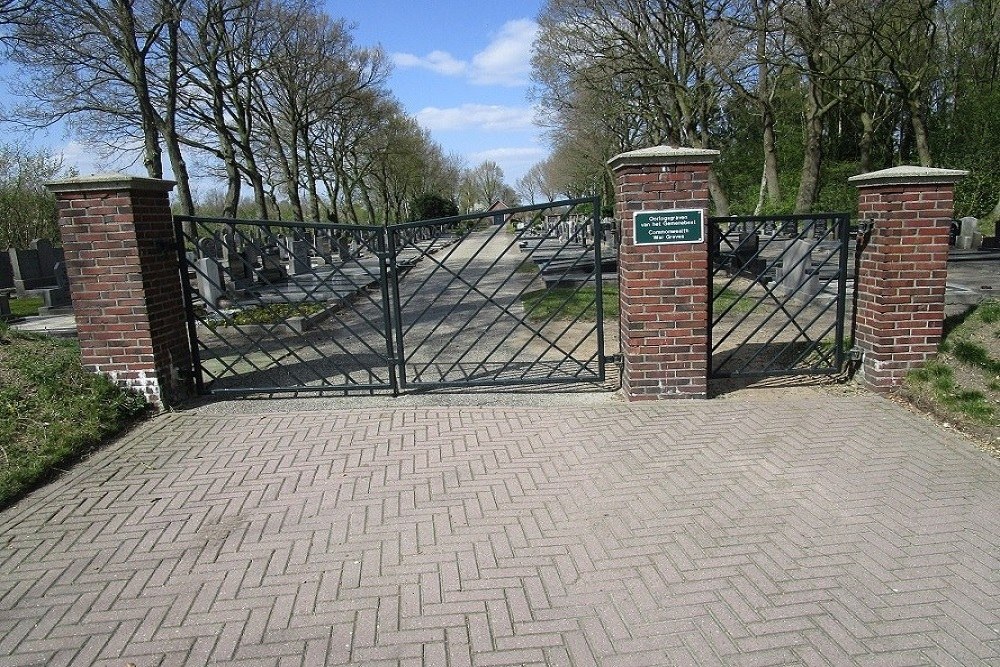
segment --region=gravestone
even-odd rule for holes
[[[199,239],[197,244],[200,258],[219,258],[221,254],[218,240],[213,237],[204,237]]]
[[[277,246],[279,253],[280,260],[283,262],[287,262],[291,252],[291,245],[294,240],[292,236],[280,235],[277,238]]]
[[[196,267],[198,290],[207,307],[214,309],[218,304],[219,300],[225,291],[222,279],[220,262],[214,256],[204,256],[195,263]]]
[[[58,261],[56,257],[55,250],[50,242],[46,239],[34,239],[31,244],[32,249],[37,253],[39,270],[39,273],[42,280],[46,280],[48,285],[56,285],[56,279],[55,266]]]
[[[330,263],[332,247],[331,232],[328,230],[322,230],[317,234],[316,246],[318,254],[328,263]]]
[[[299,275],[311,272],[311,264],[309,254],[310,245],[308,241],[302,240],[293,240],[291,243],[291,253],[287,261],[287,265],[288,275]]]
[[[268,252],[261,255],[262,267],[259,277],[260,282],[265,283],[275,283],[280,282],[287,277],[280,254],[273,252]]]
[[[222,263],[228,274],[228,280],[229,288],[234,291],[241,291],[247,289],[252,281],[252,272],[246,262],[244,254],[240,251],[238,235],[233,230],[229,230],[223,235],[222,252]]]
[[[0,293],[4,290],[13,290],[15,286],[14,281],[14,275],[9,253],[0,253]]]
[[[983,240],[983,236],[979,231],[978,226],[979,222],[977,218],[971,217],[963,217],[960,221],[960,230],[955,245],[957,249],[970,250],[978,249],[981,245]]]
[[[56,288],[44,289],[43,294],[44,305],[38,309],[41,314],[47,314],[54,310],[66,308],[72,305],[68,276],[64,262],[57,262],[54,266],[54,277],[56,281]]]
[[[795,293],[807,296],[813,296],[819,292],[819,277],[811,271],[812,267],[811,252],[814,246],[811,242],[799,239],[791,242],[783,255],[782,267],[776,276],[776,282],[775,291],[787,296]]]
[[[9,303],[9,299],[6,293],[0,293],[0,321],[12,319]]]
[[[11,248],[8,252],[9,258],[12,268],[14,280],[14,286],[19,296],[23,296],[26,291],[42,288],[45,284],[41,277],[37,251],[33,249],[17,249]]]

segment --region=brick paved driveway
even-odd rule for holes
[[[838,396],[789,402],[754,398],[642,406],[604,405],[569,408],[383,408],[228,417],[194,412],[163,415],[0,516],[0,664],[9,665],[628,665],[1000,665],[1000,465],[964,440],[877,398]]]

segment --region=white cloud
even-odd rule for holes
[[[54,150],[62,157],[64,167],[75,169],[82,176],[105,173],[144,173],[138,162],[138,157],[141,153],[141,146],[136,145],[134,151],[126,151],[116,156],[103,155],[93,147],[75,140],[71,140]]]
[[[497,105],[465,104],[459,107],[445,108],[427,107],[417,113],[416,117],[421,126],[432,131],[440,131],[477,129],[483,131],[518,131],[532,129],[535,113],[531,107],[512,107]]]
[[[396,53],[392,55],[393,62],[400,68],[423,68],[445,76],[461,76],[478,85],[497,85],[513,87],[526,85],[530,81],[532,47],[538,32],[538,24],[531,19],[520,19],[507,22],[493,39],[484,49],[473,56],[471,63],[457,59],[446,51],[436,50],[422,56],[406,53]]]
[[[467,69],[467,63],[456,59],[450,54],[444,51],[435,50],[422,57],[407,53],[396,53],[392,55],[393,62],[400,67],[407,68],[416,67],[430,70],[436,73],[448,76],[455,76],[462,75]]]
[[[503,147],[470,153],[466,156],[470,165],[474,166],[488,160],[497,163],[504,172],[504,181],[513,186],[533,165],[545,159],[548,155],[548,151],[540,147]]]
[[[544,148],[538,147],[510,147],[506,148],[501,148],[491,149],[470,154],[469,156],[474,163],[478,163],[488,160],[498,162],[516,163],[526,162],[532,164],[542,160],[548,153]]]
[[[473,83],[484,85],[520,86],[529,83],[531,68],[531,56],[532,48],[538,32],[538,24],[529,19],[521,19],[507,22],[499,33],[487,47],[473,57],[470,79]]]

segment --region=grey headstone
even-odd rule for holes
[[[69,290],[69,282],[68,273],[64,262],[57,262],[54,267],[55,278],[57,287],[64,289]]]
[[[787,247],[783,256],[782,267],[776,283],[776,288],[786,294],[798,292],[812,295],[818,292],[818,276],[811,272],[812,267],[811,252],[814,246],[811,242],[803,240],[794,240]]]
[[[287,277],[280,255],[276,254],[267,253],[262,255],[262,269],[260,273],[260,278],[261,282],[270,283],[275,283],[280,281]]]
[[[310,272],[311,266],[309,255],[310,244],[306,241],[302,240],[295,240],[291,242],[291,254],[288,260],[288,275],[298,275]]]
[[[196,263],[196,267],[198,290],[200,295],[208,307],[213,308],[217,306],[220,298],[225,292],[222,279],[219,261],[212,256],[200,258]]]
[[[199,253],[199,257],[203,259],[208,258],[216,258],[220,257],[220,245],[217,239],[213,237],[205,237],[200,239],[197,244]]]
[[[283,262],[287,261],[291,253],[291,245],[293,241],[293,237],[284,235],[279,235],[277,238],[277,245],[280,259]]]
[[[981,245],[983,240],[983,236],[978,230],[979,220],[973,217],[963,217],[960,221],[960,232],[955,244],[957,249],[978,249]]]

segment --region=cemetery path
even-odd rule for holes
[[[1000,665],[1000,464],[962,437],[879,397],[815,390],[787,393],[769,391],[710,401],[564,404],[506,396],[509,406],[449,405],[370,399],[345,405],[328,399],[275,403],[251,401],[217,404],[156,417],[0,515],[0,654],[4,665],[786,665]]]

